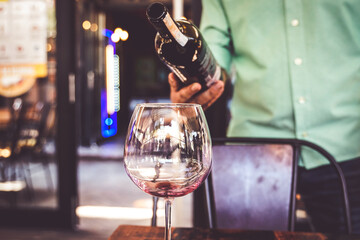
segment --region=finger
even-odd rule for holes
[[[174,73],[170,73],[168,76],[168,80],[170,87],[170,98],[172,102],[189,102],[193,95],[197,93],[197,92],[201,90],[201,85],[198,83],[194,83],[188,86],[182,87],[182,86],[179,80]]]
[[[218,81],[212,85],[209,89],[201,94],[195,98],[194,99],[195,102],[197,102],[202,105],[203,108],[205,109],[212,105],[222,94],[224,90],[224,82],[220,81]]]
[[[184,87],[177,92],[176,91],[176,95],[177,101],[182,102],[189,102],[191,98],[193,98],[194,95],[201,90],[201,85],[198,83],[194,83],[188,86]]]
[[[174,92],[178,91],[179,85],[179,81],[176,76],[172,71],[168,76],[168,80],[170,87],[170,91],[174,91]]]

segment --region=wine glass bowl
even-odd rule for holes
[[[196,104],[152,103],[144,103],[136,106],[130,121],[124,149],[124,163],[126,171],[133,182],[143,191],[153,196],[165,198],[165,203],[169,208],[166,214],[170,213],[171,200],[175,197],[180,197],[190,193],[197,189],[208,175],[211,169],[211,139],[206,120],[201,106]],[[170,229],[165,230],[169,232],[165,239],[170,239]],[[171,220],[169,215],[168,215],[166,222]],[[165,226],[170,228],[170,221]]]

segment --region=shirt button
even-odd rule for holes
[[[300,58],[295,58],[294,61],[295,65],[299,65],[298,66],[302,64],[302,59]]]
[[[299,20],[298,19],[294,19],[291,21],[291,25],[294,27],[298,26],[299,24]]]
[[[302,96],[298,98],[298,102],[301,104],[304,104],[306,101],[305,97]]]
[[[306,138],[307,136],[308,138],[308,133],[307,132],[303,132],[302,135],[302,137]]]

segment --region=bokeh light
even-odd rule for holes
[[[91,23],[87,20],[85,20],[82,24],[83,29],[85,30],[89,30],[91,27]]]

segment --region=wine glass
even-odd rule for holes
[[[130,121],[125,142],[124,157],[124,163],[127,174],[138,187],[145,192],[151,195],[164,198],[165,202],[165,240],[171,240],[171,205],[174,197],[181,197],[194,191],[205,180],[209,173],[211,168],[212,150],[211,139],[206,119],[201,106],[197,104],[181,103],[145,103],[136,105]]]

